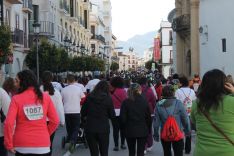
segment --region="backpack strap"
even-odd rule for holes
[[[174,104],[175,102],[175,107],[173,113],[171,115],[172,117],[175,113],[177,102],[177,100],[176,100],[172,103]],[[165,106],[163,105],[164,108],[168,116],[170,116],[170,115],[167,110]]]
[[[229,142],[234,146],[234,141],[231,140],[219,127],[217,127],[211,119],[207,112],[201,111],[210,123],[214,129],[218,132]]]
[[[184,95],[185,97],[191,99],[189,97],[191,93],[191,88],[190,91],[188,97],[182,89],[180,89]]]

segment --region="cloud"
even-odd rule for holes
[[[116,38],[119,40],[125,40],[125,41],[130,38],[137,34],[143,34],[150,31],[154,31],[158,29],[159,29],[161,20],[167,20],[167,17],[169,13],[174,7],[174,0],[143,0],[145,1],[137,0],[111,0],[112,6],[112,28],[113,34],[118,37]]]

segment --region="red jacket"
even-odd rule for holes
[[[43,100],[42,104],[36,104],[37,97],[32,87],[23,92],[14,96],[12,99],[8,113],[4,125],[4,141],[5,147],[9,150],[15,147],[50,147],[50,136],[57,128],[59,123],[59,119],[56,110],[52,101],[50,97],[47,93],[43,93]],[[30,108],[36,108],[35,112],[40,112],[40,119],[32,120],[28,117],[27,117],[25,112],[29,110],[34,110]],[[47,116],[49,120],[49,124],[47,126]],[[42,110],[38,108],[42,108],[43,112],[42,114]],[[32,115],[29,117],[33,117],[33,113]]]
[[[120,88],[116,88],[111,96],[112,98],[113,103],[114,105],[114,109],[120,109],[121,107],[122,102],[127,98],[127,94],[125,90],[126,89]]]

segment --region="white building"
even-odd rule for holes
[[[133,48],[129,48],[129,51],[124,54],[128,56],[128,69],[131,70],[137,70],[138,62],[137,56],[136,53],[135,53]]]
[[[6,64],[3,68],[3,73],[0,74],[4,77],[7,76],[15,77],[17,73],[26,67],[25,62],[25,58],[29,50],[29,46],[28,42],[29,38],[28,39],[29,29],[28,27],[29,23],[29,18],[32,12],[32,0],[4,0],[3,3],[3,9],[4,15],[3,20],[4,18],[4,24],[8,25],[11,29],[12,36],[12,40],[11,51],[13,55],[13,63],[11,64]]]
[[[122,52],[118,52],[119,67],[119,71],[122,71],[129,70],[129,63],[128,65],[129,61],[129,56],[125,54]]]
[[[147,49],[144,51],[144,60],[145,62],[149,61],[153,59],[153,47],[151,47]]]
[[[233,27],[234,23],[234,16],[233,12],[234,0],[227,0],[223,1],[217,0],[201,0],[200,3],[200,29],[199,27],[200,35],[200,74],[202,75],[209,70],[216,68],[223,70],[227,74],[232,74],[234,77],[234,69],[233,67],[234,63],[233,58],[234,60],[234,31]]]
[[[160,27],[159,34],[160,32],[161,48],[161,62],[160,60],[159,65],[161,65],[162,69],[162,74],[166,77],[170,76],[172,74],[172,70],[173,56],[172,39],[172,33],[171,23],[170,23],[167,21],[162,21]]]

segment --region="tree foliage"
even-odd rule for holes
[[[119,68],[119,64],[115,62],[112,62],[110,68],[112,71],[117,71]]]
[[[11,38],[11,32],[9,27],[5,25],[1,25],[0,28],[0,64],[1,66],[4,62],[5,63],[7,57],[10,52],[10,46],[12,41]]]
[[[154,61],[152,60],[150,60],[145,63],[145,68],[149,70],[153,69],[152,68],[152,64],[155,63],[155,68],[157,69],[158,68],[158,64]]]

